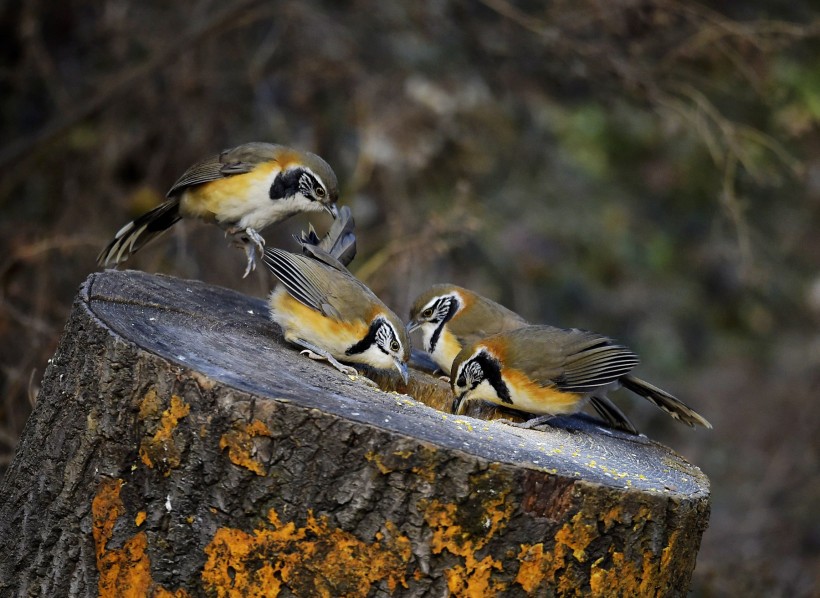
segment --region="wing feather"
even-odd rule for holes
[[[305,305],[321,313],[326,313],[323,307],[327,302],[325,295],[305,274],[305,269],[296,260],[300,257],[276,248],[272,248],[265,251],[265,262],[293,297]]]
[[[274,160],[283,147],[278,145],[259,142],[253,142],[225,150],[219,154],[209,156],[190,166],[174,184],[167,193],[168,197],[174,195],[188,187],[209,182],[230,176],[251,172],[260,163]]]
[[[613,343],[611,339],[595,333],[578,329],[565,329],[548,326],[530,326],[503,334],[512,338],[508,345],[514,348],[511,366],[531,373],[534,379],[544,386],[553,386],[564,391],[586,394],[613,383],[633,369],[639,361],[637,355],[627,348]]]

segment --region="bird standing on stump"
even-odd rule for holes
[[[623,386],[648,400],[676,419],[691,426],[713,427],[707,420],[670,394],[630,374],[639,361],[638,356],[628,349],[599,334],[577,329],[564,329],[548,326],[529,326],[491,336],[465,347],[452,363],[451,385],[455,396],[453,412],[462,413],[468,401],[483,400],[525,412],[546,416],[526,423],[531,426],[553,416],[578,412],[591,397],[603,397],[607,391]]]
[[[122,227],[98,257],[98,265],[118,264],[124,261],[149,241],[163,232],[182,218],[196,218],[209,222],[214,222],[229,234],[236,235],[234,243],[244,249],[248,261],[243,278],[255,268],[257,251],[262,255],[265,241],[258,232],[297,213],[326,210],[335,218],[337,214],[338,185],[336,175],[328,164],[319,156],[280,145],[252,142],[229,149],[192,165],[169,190],[165,202]]]
[[[453,361],[463,348],[491,335],[514,330],[531,325],[524,318],[500,304],[467,289],[451,284],[437,284],[418,296],[410,311],[409,333],[418,328],[422,330],[424,349],[444,372],[450,374]],[[639,432],[626,415],[605,396],[591,396],[589,402],[598,414],[612,427],[634,434]]]
[[[302,354],[314,359],[325,359],[340,371],[349,375],[357,374],[355,369],[339,362],[357,363],[384,370],[394,368],[399,372],[404,382],[408,382],[407,362],[410,351],[409,340],[402,322],[370,289],[354,277],[340,262],[317,246],[303,243],[302,248],[307,255],[300,255],[273,248],[265,251],[265,262],[281,282],[269,296],[270,318],[282,328],[286,340],[303,348]]]

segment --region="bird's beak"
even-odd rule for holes
[[[420,327],[420,324],[415,320],[411,320],[406,326],[406,330],[409,335],[411,333]]]
[[[451,413],[455,414],[460,415],[462,411],[462,404],[464,396],[464,392],[460,395],[456,395],[453,401],[451,408]]]
[[[408,384],[409,378],[408,368],[406,363],[397,360],[394,362],[396,367],[399,372],[402,379],[405,385]]]
[[[338,208],[337,207],[335,203],[333,204],[324,204],[325,209],[334,219],[338,218],[339,214]]]

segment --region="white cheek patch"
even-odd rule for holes
[[[270,199],[270,189],[279,173],[278,171],[269,176],[253,183],[251,192],[243,203],[243,212],[238,223],[239,228],[252,228],[256,230],[260,230],[271,224],[281,221],[291,216],[302,212],[319,211],[324,210],[321,202],[309,200],[300,193],[283,199]]]
[[[366,364],[378,369],[390,369],[394,367],[394,362],[393,358],[386,354],[374,345],[363,352],[342,358],[347,361]]]

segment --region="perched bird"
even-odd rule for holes
[[[454,359],[464,346],[490,335],[519,328],[529,324],[521,316],[499,304],[467,289],[451,284],[439,284],[433,286],[418,296],[410,309],[410,319],[407,326],[408,333],[421,328],[423,349],[431,356],[442,372],[449,374]]]
[[[319,156],[280,145],[252,141],[204,159],[191,166],[169,190],[165,202],[122,227],[98,256],[98,265],[119,264],[182,218],[195,218],[215,223],[235,238],[234,244],[243,248],[247,257],[246,277],[256,266],[256,252],[263,253],[265,241],[259,233],[263,228],[301,212],[326,210],[335,218],[337,214],[338,185],[336,175],[328,164]]]
[[[286,340],[303,348],[302,354],[314,359],[325,359],[341,372],[355,376],[355,369],[339,362],[362,364],[378,369],[397,369],[406,385],[408,380],[407,363],[410,351],[409,340],[401,320],[366,286],[358,280],[336,259],[317,246],[302,243],[304,254],[295,254],[274,248],[265,250],[265,262],[281,282],[269,296],[270,318],[282,328]]]
[[[691,426],[713,427],[706,419],[668,393],[630,374],[639,361],[638,355],[602,335],[577,329],[564,329],[548,326],[528,326],[490,336],[466,346],[456,357],[452,365],[451,385],[455,396],[453,412],[462,413],[468,401],[482,400],[529,413],[548,416],[536,419],[543,421],[552,416],[575,413],[592,397],[603,397],[607,391],[622,386],[650,401],[676,419]],[[531,420],[528,424],[541,423]]]
[[[436,284],[417,297],[411,308],[408,332],[421,328],[423,347],[442,371],[449,375],[453,361],[463,348],[491,335],[518,329],[531,324],[518,314],[499,304],[470,290],[451,284]],[[605,396],[590,397],[590,404],[601,417],[611,426],[636,435],[637,430],[624,413]]]

